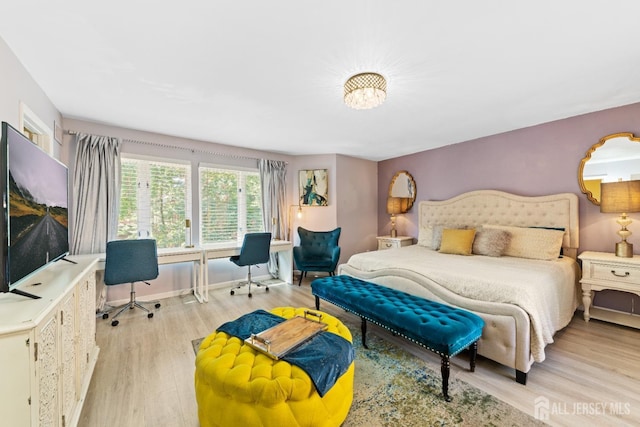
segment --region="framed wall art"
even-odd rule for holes
[[[299,170],[299,201],[301,206],[328,206],[328,169],[315,169],[311,170]]]

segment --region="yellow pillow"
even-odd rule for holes
[[[469,255],[471,254],[476,231],[475,229],[444,229],[442,235],[442,239],[439,252],[450,254]]]

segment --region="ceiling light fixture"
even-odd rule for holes
[[[344,101],[347,106],[356,109],[368,109],[376,107],[383,103],[386,98],[386,80],[381,74],[369,72],[354,75],[347,80],[344,85]]]

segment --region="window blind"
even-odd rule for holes
[[[204,244],[217,242],[238,241],[242,239],[245,233],[263,231],[260,180],[257,172],[235,170],[209,167],[199,167],[200,200],[200,242]]]
[[[156,239],[158,247],[179,247],[185,244],[185,218],[191,218],[191,165],[155,160],[145,160],[129,158],[122,158],[122,178],[118,238],[152,238]]]

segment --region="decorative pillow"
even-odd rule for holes
[[[430,225],[424,227],[420,227],[418,234],[418,240],[417,245],[423,246],[433,250],[433,235],[434,227]]]
[[[475,229],[447,229],[442,230],[442,237],[439,252],[448,254],[469,255],[471,254],[473,244],[476,231]]]
[[[441,224],[433,226],[433,232],[432,249],[439,250],[441,243],[443,231],[445,229],[467,229],[467,226],[463,225],[447,224]]]
[[[558,230],[565,231],[565,228],[563,227],[552,227],[536,226],[532,226],[528,228],[532,228],[543,229]],[[563,249],[562,247],[560,248],[559,257],[561,257],[563,256]]]
[[[564,232],[560,230],[556,230],[537,228],[530,228],[492,225],[483,225],[483,229],[498,229],[508,231],[511,235],[511,241],[504,254],[508,256],[545,260],[557,259],[563,240]]]
[[[505,253],[511,241],[511,235],[508,231],[504,230],[488,228],[487,229],[479,228],[476,232],[475,238],[473,243],[472,252],[474,254],[495,257],[500,257]]]

